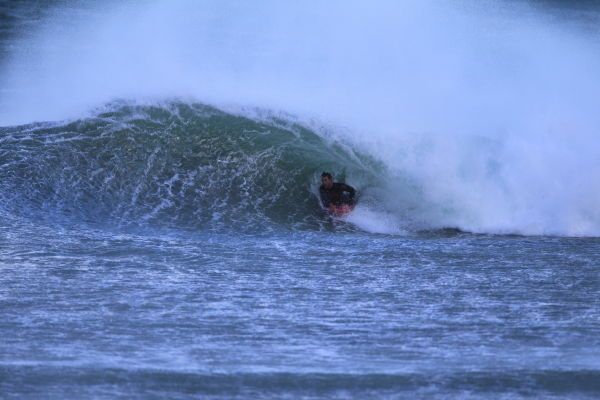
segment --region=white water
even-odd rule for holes
[[[551,19],[523,6],[501,7],[495,2],[456,1],[452,6],[436,1],[378,1],[335,1],[294,4],[287,2],[204,1],[146,2],[124,6],[116,3],[97,10],[89,7],[60,8],[52,12],[43,27],[16,43],[13,57],[1,67],[0,125],[75,117],[116,98],[148,100],[178,97],[220,104],[237,104],[284,110],[343,126],[339,134],[384,161],[392,177],[383,215],[404,216],[413,211],[426,226],[454,226],[480,232],[513,232],[529,234],[600,235],[600,120],[596,98],[600,88],[600,54],[597,39],[568,24],[551,24]],[[386,220],[367,230],[387,231],[398,222]]]

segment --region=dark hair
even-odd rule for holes
[[[323,177],[321,178],[326,177],[332,180],[333,179],[331,174],[328,172],[322,172],[321,177]]]

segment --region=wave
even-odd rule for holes
[[[6,215],[39,219],[71,220],[120,226],[156,225],[182,228],[252,232],[281,228],[302,229],[325,229],[332,223],[318,203],[319,172],[326,170],[356,187],[360,194],[359,205],[341,227],[378,233],[403,234],[409,231],[454,228],[469,232],[598,236],[600,223],[589,199],[575,199],[566,210],[557,199],[528,199],[529,191],[515,192],[515,182],[506,182],[507,172],[520,165],[506,164],[505,144],[479,138],[449,144],[435,137],[421,137],[420,141],[406,142],[399,153],[394,142],[375,147],[347,140],[334,128],[305,122],[293,116],[259,109],[227,111],[203,104],[172,101],[153,105],[122,101],[108,104],[92,116],[68,122],[31,124],[0,129],[0,208]],[[507,175],[514,181],[520,176],[517,170]],[[562,194],[562,200],[571,198],[572,194]],[[529,209],[528,204],[536,204],[538,209]],[[551,214],[554,207],[563,213]],[[392,158],[387,152],[395,148]]]
[[[352,176],[353,183],[361,187],[376,184],[379,165],[374,159],[356,153],[350,148],[293,121],[272,116],[252,119],[219,110],[205,105],[174,102],[155,106],[114,103],[94,117],[63,123],[27,125],[1,129],[0,174],[0,195],[5,208],[13,214],[26,215],[72,217],[89,222],[106,222],[114,224],[167,224],[183,227],[217,229],[232,227],[237,230],[262,229],[278,224],[296,226],[317,226],[323,222],[323,212],[319,206],[316,189],[321,170],[333,171],[339,177]]]
[[[359,205],[341,227],[377,233],[400,234],[412,231],[452,228],[478,233],[576,235],[598,236],[600,224],[590,199],[575,199],[566,210],[560,201],[573,197],[571,192],[555,198],[530,199],[528,191],[515,192],[515,182],[506,182],[507,171],[520,166],[505,163],[511,159],[502,151],[505,144],[479,138],[448,144],[438,138],[422,137],[419,142],[406,142],[402,152],[391,157],[385,152],[399,143],[391,143],[377,148],[343,139],[338,130],[305,122],[289,115],[262,110],[222,110],[203,104],[172,101],[153,105],[128,102],[114,102],[87,118],[62,123],[38,123],[0,129],[0,208],[6,215],[39,219],[71,220],[120,226],[157,225],[183,228],[251,232],[281,228],[302,229],[325,229],[332,221],[319,206],[318,189],[320,172],[326,170],[356,187],[360,194]],[[449,150],[459,162],[441,154]],[[515,180],[520,176],[517,170],[507,175]],[[536,204],[538,209],[529,209],[528,204]],[[552,215],[553,208],[563,212]]]
[[[397,233],[406,230],[452,227],[471,232],[600,237],[600,165],[598,142],[600,120],[595,100],[600,89],[597,27],[583,16],[550,15],[529,3],[461,0],[448,5],[432,1],[332,1],[308,5],[267,1],[248,6],[236,1],[111,3],[108,7],[60,1],[42,13],[30,29],[14,28],[0,42],[4,57],[0,67],[0,125],[30,124],[4,130],[2,157],[2,207],[27,215],[27,209],[127,224],[164,221],[178,226],[209,227],[240,225],[290,226],[322,224],[314,193],[317,173],[328,168],[360,188],[364,198],[349,220],[366,231]],[[222,106],[230,104],[285,111],[301,117],[264,118],[251,112],[220,112],[197,103]],[[105,112],[88,112],[117,98],[154,104],[178,98],[181,102],[165,106],[110,105]],[[305,122],[313,118],[335,127],[327,134]],[[199,157],[187,151],[205,146],[215,152]],[[80,117],[76,122],[32,125],[31,121],[55,121]],[[591,8],[589,17],[598,18],[598,12]]]

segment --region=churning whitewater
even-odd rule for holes
[[[284,2],[280,1],[59,1],[0,2],[0,398],[103,399],[434,398],[549,398],[591,399],[600,397],[600,114],[597,106],[600,89],[600,7],[588,1],[501,0]],[[327,214],[318,200],[322,171],[357,189],[357,206],[342,218]]]

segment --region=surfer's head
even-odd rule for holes
[[[321,175],[321,179],[323,187],[327,189],[330,189],[333,185],[333,180],[332,175],[328,172],[323,172]]]

